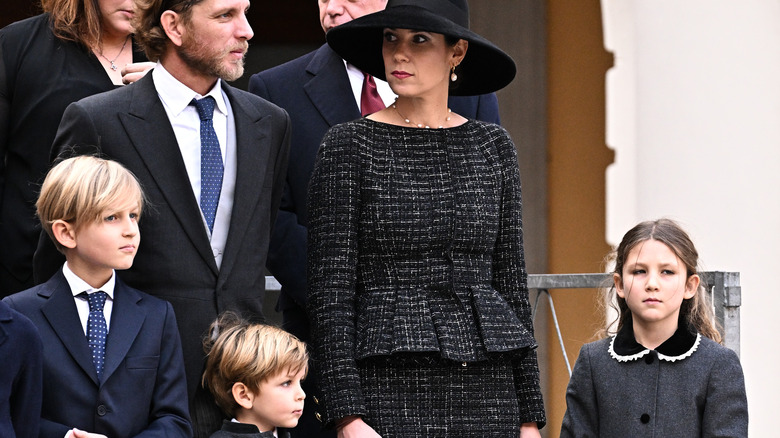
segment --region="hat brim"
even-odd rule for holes
[[[398,6],[361,17],[331,29],[327,34],[327,41],[334,51],[349,63],[363,71],[383,80],[387,80],[382,53],[383,35],[384,28],[409,29],[431,32],[462,39],[469,42],[467,53],[457,70],[458,78],[457,82],[450,90],[450,95],[477,95],[491,93],[508,85],[516,76],[516,66],[512,58],[488,40],[473,32],[423,8],[412,6]]]

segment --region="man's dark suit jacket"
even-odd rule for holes
[[[123,163],[139,180],[150,203],[139,220],[141,243],[132,268],[117,273],[127,284],[170,302],[175,310],[181,335],[190,398],[200,383],[204,356],[202,338],[211,322],[223,311],[232,310],[254,321],[263,321],[262,306],[265,284],[265,267],[270,234],[282,193],[288,156],[290,128],[289,118],[283,110],[247,92],[222,84],[232,106],[236,128],[237,170],[233,210],[221,268],[217,268],[207,234],[172,127],[154,86],[152,74],[129,86],[81,100],[66,109],[53,146],[53,153],[80,154],[94,151],[93,144],[104,157]],[[51,272],[54,247],[44,235],[35,256],[36,280]]]
[[[38,330],[28,318],[9,307],[7,303],[0,301],[0,371],[0,421],[0,437],[38,438],[42,395],[42,346]]]
[[[268,262],[269,270],[283,286],[277,309],[286,313],[285,329],[305,340],[309,340],[308,327],[304,311],[306,296],[306,229],[308,222],[306,202],[309,181],[313,170],[317,150],[327,130],[334,125],[357,119],[361,116],[348,78],[343,60],[326,44],[315,51],[284,64],[253,75],[249,83],[249,91],[283,108],[289,113],[293,127],[291,139],[290,159],[282,204],[273,232]],[[496,94],[470,97],[451,97],[449,104],[452,111],[466,117],[500,124]],[[287,317],[299,312],[301,316],[293,320],[301,322],[291,324]]]
[[[192,433],[189,419],[182,351],[173,310],[170,304],[129,287],[117,278],[106,346],[104,372],[99,383],[92,360],[92,354],[85,336],[69,284],[60,270],[46,283],[5,298],[4,302],[29,318],[38,329],[44,346],[43,399],[40,437],[63,437],[72,427],[113,437],[147,436],[152,437],[189,437]]]
[[[307,193],[317,151],[326,132],[334,125],[354,120],[361,117],[347,74],[344,62],[326,43],[318,49],[292,61],[256,74],[250,78],[249,91],[258,95],[283,108],[289,113],[292,124],[290,159],[282,203],[272,235],[267,266],[283,287],[276,309],[283,312],[283,328],[305,341],[310,341],[308,318],[305,309],[306,293],[307,228],[308,224]],[[449,104],[452,111],[467,117],[500,124],[496,94],[474,97],[451,97]],[[307,397],[303,416],[293,432],[294,436],[314,436],[320,425],[314,418],[315,405],[311,403],[312,397]],[[309,377],[304,383],[304,390],[310,395],[315,395],[314,372],[310,372]]]

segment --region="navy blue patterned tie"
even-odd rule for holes
[[[199,100],[193,99],[191,104],[196,106],[201,121],[200,126],[201,148],[201,193],[200,206],[208,225],[209,231],[213,231],[213,227],[220,196],[224,169],[219,142],[212,122],[215,100],[210,95]]]
[[[83,293],[79,296],[88,300],[90,310],[87,325],[87,335],[90,348],[92,352],[92,360],[97,372],[99,380],[103,370],[107,331],[107,325],[104,313],[104,306],[108,295],[102,291],[98,291],[90,294]]]

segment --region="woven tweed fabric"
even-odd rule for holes
[[[364,420],[384,438],[400,437],[416,438],[517,437],[521,423],[517,398],[514,390],[513,371],[508,362],[491,362],[487,361],[465,364],[442,360],[429,363],[405,361],[391,357],[365,360],[358,363],[367,411]]]
[[[527,286],[522,236],[520,178],[515,147],[506,131],[499,126],[471,120],[458,127],[443,129],[421,129],[383,124],[365,118],[331,128],[320,147],[309,191],[309,292],[307,302],[323,406],[318,410],[327,425],[345,416],[365,414],[365,399],[376,396],[362,388],[356,362],[366,357],[426,353],[457,362],[480,362],[498,354],[513,353],[514,375],[514,388],[522,422],[545,422]]]

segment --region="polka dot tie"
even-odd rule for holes
[[[205,218],[210,232],[212,232],[221,190],[224,169],[220,147],[212,121],[215,102],[214,98],[209,95],[199,100],[193,99],[191,104],[196,106],[201,121],[200,126],[201,148],[201,193],[200,206]]]
[[[97,372],[99,380],[103,370],[107,331],[107,325],[104,313],[104,306],[108,295],[102,291],[98,291],[90,294],[83,293],[79,296],[88,300],[89,306],[89,313],[87,325],[87,335],[90,348],[92,351],[92,360]]]

